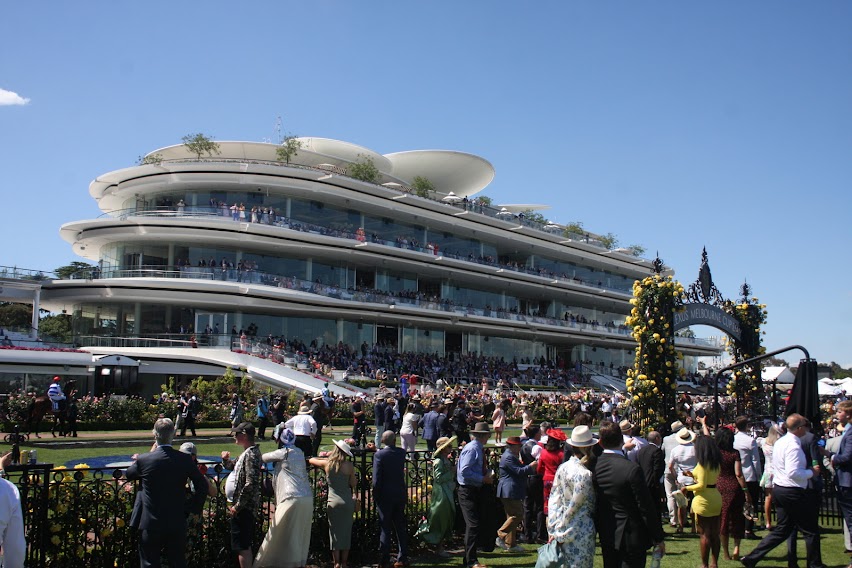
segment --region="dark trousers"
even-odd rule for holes
[[[546,530],[545,517],[543,507],[543,481],[541,475],[532,475],[527,478],[527,494],[524,500],[524,534],[527,543],[533,543],[536,539],[541,540],[547,540],[548,536]]]
[[[258,432],[258,438],[264,441],[266,429],[268,425],[268,415],[263,415],[265,416],[259,417]]]
[[[435,451],[437,446],[436,441],[437,443],[437,438],[435,439],[426,439],[427,451],[431,452]]]
[[[819,489],[809,487],[805,492],[805,498],[810,508],[808,514],[814,516],[817,520],[821,503],[822,488],[821,484]],[[797,566],[797,531],[793,529],[787,541],[788,555],[788,566]]]
[[[191,414],[187,414],[183,419],[183,421],[180,436],[185,436],[187,428],[189,428],[194,438],[196,436],[195,425],[195,417]]]
[[[312,447],[312,456],[318,455],[320,446],[322,441],[322,427],[318,427],[317,432],[313,440]]]
[[[773,489],[773,500],[776,507],[777,521],[771,532],[763,539],[753,551],[742,559],[745,565],[755,564],[780,544],[788,539],[793,532],[798,529],[805,539],[807,551],[807,566],[811,568],[821,568],[822,566],[818,519],[818,506],[814,505],[813,500],[806,490],[775,485]]]
[[[749,494],[756,509],[758,508],[760,501],[760,489],[758,481],[747,481],[747,489]],[[755,520],[745,520],[745,530],[748,532],[753,532],[755,524]]]
[[[361,440],[364,435],[365,425],[364,421],[360,423],[354,423],[353,426],[352,437],[355,442],[356,447],[361,445]]]
[[[295,441],[294,445],[302,451],[305,457],[305,458],[312,457],[312,451],[313,447],[312,440],[310,436],[301,435],[297,435]]]
[[[617,550],[613,547],[607,546],[602,546],[603,564],[604,568],[644,568],[646,564],[647,551],[621,551]]]
[[[389,562],[393,534],[395,534],[399,547],[397,561],[404,561],[408,558],[407,543],[407,522],[404,514],[405,502],[405,495],[398,498],[390,498],[377,500],[376,504],[379,516],[380,528],[380,546],[381,562],[385,564]]]
[[[161,564],[161,557],[164,547],[170,568],[186,568],[185,554],[186,540],[185,530],[139,530],[139,555],[141,568],[159,568]]]
[[[460,485],[458,488],[458,498],[459,504],[465,523],[465,546],[464,565],[469,568],[478,563],[477,547],[479,534],[483,511],[481,507],[482,493],[482,488],[470,486]]]

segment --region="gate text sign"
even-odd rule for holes
[[[730,336],[739,341],[741,337],[741,329],[738,321],[721,309],[712,305],[706,304],[685,304],[685,312],[674,312],[674,331],[694,325],[707,325],[718,329],[725,332]]]

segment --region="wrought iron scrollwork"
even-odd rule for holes
[[[705,247],[702,251],[702,259],[697,280],[688,287],[684,295],[687,303],[701,303],[714,305],[720,307],[725,303],[725,299],[713,282],[706,249]]]

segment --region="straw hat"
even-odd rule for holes
[[[310,409],[306,404],[302,404],[299,409],[298,414],[302,415],[311,413]]]
[[[598,443],[598,440],[593,436],[591,431],[587,425],[581,425],[575,427],[572,431],[569,444],[574,447],[587,447],[592,446]]]
[[[677,435],[678,443],[682,445],[686,445],[694,442],[696,436],[694,432],[688,429],[682,429]]]
[[[672,423],[671,424],[671,429],[672,433],[678,432],[680,430],[684,427],[683,423],[679,420]]]
[[[633,430],[634,426],[629,420],[623,420],[619,423],[619,427],[622,433],[626,433],[628,434]]]
[[[350,446],[347,442],[340,440],[333,440],[333,443],[343,452],[347,455],[351,457],[353,456],[352,451]]]
[[[453,436],[449,438],[447,437],[442,437],[437,440],[436,445],[436,449],[433,455],[436,455],[457,441],[457,436]]]

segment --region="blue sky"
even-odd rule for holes
[[[849,253],[852,168],[852,3],[843,1],[705,2],[347,2],[152,2],[141,4],[114,2],[6,3],[0,22],[0,189],[7,205],[0,233],[5,244],[0,264],[49,270],[77,259],[58,235],[60,224],[100,214],[86,188],[101,173],[133,164],[139,156],[199,130],[220,140],[274,140],[276,117],[283,116],[284,132],[346,140],[384,153],[415,149],[454,149],[484,156],[496,167],[496,180],[483,192],[499,203],[541,203],[553,206],[545,215],[555,222],[581,221],[592,232],[616,234],[623,245],[640,244],[661,256],[685,285],[696,279],[702,247],[707,246],[716,285],[731,298],[745,279],[770,311],[765,344],[769,350],[800,343],[821,361],[852,365],[852,271]]]

